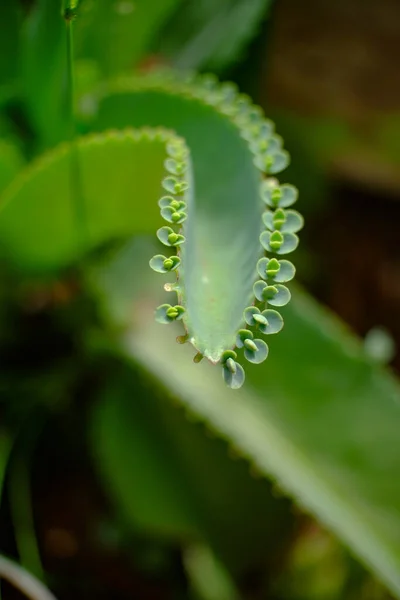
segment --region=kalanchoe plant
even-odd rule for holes
[[[277,310],[289,302],[291,296],[286,284],[295,275],[295,268],[284,256],[296,249],[303,218],[291,208],[297,199],[297,190],[289,184],[281,184],[274,176],[288,165],[289,157],[270,120],[230,83],[219,83],[214,76],[177,75],[170,72],[157,72],[143,76],[118,78],[83,96],[78,103],[77,128],[82,135],[73,146],[61,146],[40,159],[5,192],[0,224],[1,247],[18,267],[37,272],[55,271],[81,257],[82,253],[116,237],[153,232],[156,223],[157,237],[165,249],[150,260],[151,267],[157,272],[175,277],[164,289],[177,293],[177,298],[156,312],[157,320],[167,324],[180,319],[186,331],[185,339],[195,347],[198,357],[203,356],[214,364],[222,363],[225,382],[236,388],[242,386],[244,375],[235,358],[226,364],[224,352],[237,348],[240,356],[254,363],[264,360],[268,353],[259,336],[277,333],[284,323]],[[58,181],[62,192],[55,205],[42,183],[49,176]],[[70,185],[70,174],[78,156],[81,188],[78,194]],[[32,214],[31,220],[39,224],[27,238],[20,213]],[[255,336],[237,344],[238,332],[247,327]],[[98,197],[110,189],[110,204],[99,205]],[[76,220],[84,215],[87,223],[78,228]],[[136,211],[131,210],[132,201],[139,203]]]
[[[177,254],[166,257],[158,254],[150,260],[151,269],[161,273],[176,271],[178,284],[165,286],[167,290],[175,291],[178,296],[178,306],[161,305],[156,311],[156,320],[165,324],[181,319],[187,332],[183,340],[191,342],[198,352],[195,358],[204,356],[214,363],[222,363],[224,381],[233,389],[242,387],[245,377],[243,367],[236,361],[237,355],[233,348],[243,349],[243,355],[249,362],[260,363],[267,358],[269,350],[265,341],[254,337],[254,332],[266,335],[279,332],[283,326],[283,319],[278,311],[269,309],[269,305],[279,307],[286,305],[292,296],[284,284],[294,278],[295,268],[287,259],[279,260],[271,256],[288,254],[296,249],[299,240],[296,234],[303,226],[303,218],[297,211],[287,208],[297,201],[297,189],[288,184],[280,185],[277,179],[272,176],[285,168],[289,161],[288,153],[282,149],[282,139],[274,133],[274,125],[264,118],[261,109],[252,105],[247,97],[239,94],[231,84],[219,84],[213,76],[207,75],[192,82],[186,90],[227,117],[230,123],[237,128],[253,156],[254,176],[260,180],[258,194],[242,195],[240,211],[226,199],[223,211],[216,206],[211,209],[209,228],[214,233],[210,244],[206,248],[201,244],[203,224],[198,217],[207,207],[207,201],[196,195],[189,149],[182,138],[175,138],[167,144],[168,157],[164,164],[167,174],[162,185],[169,195],[159,199],[161,217],[175,228],[163,226],[157,232],[158,240],[168,247],[175,247]],[[227,303],[223,313],[214,307],[221,298],[232,298],[232,304]],[[262,279],[252,284],[250,274],[255,270]],[[238,242],[247,262],[232,248]],[[246,306],[253,290],[254,306]],[[260,258],[264,250],[268,255]],[[233,229],[228,230],[230,220]],[[221,253],[222,244],[226,245]]]

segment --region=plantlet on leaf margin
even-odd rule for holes
[[[253,290],[256,305],[243,308],[243,320],[237,332],[235,347],[241,350],[248,361],[258,364],[268,358],[269,346],[261,339],[255,337],[254,333],[268,335],[277,333],[283,328],[283,319],[279,312],[268,306],[279,307],[287,304],[291,297],[289,289],[283,284],[292,280],[295,275],[295,268],[289,260],[276,258],[270,255],[285,255],[295,250],[299,242],[297,233],[304,225],[302,216],[290,207],[296,202],[298,195],[297,189],[289,184],[280,185],[274,176],[289,165],[289,155],[283,148],[283,139],[274,133],[274,126],[272,122],[264,118],[261,108],[254,106],[248,96],[238,93],[236,86],[230,83],[220,84],[215,76],[183,77],[162,73],[149,76],[146,86],[170,90],[174,94],[178,88],[181,94],[210,106],[230,121],[239,131],[240,137],[247,143],[249,153],[253,154],[253,163],[260,172],[260,221],[266,228],[259,236],[259,229],[253,234],[259,237],[260,251],[267,251],[267,256],[260,258],[255,266],[260,279],[254,283]],[[231,348],[222,348],[216,355],[196,346],[196,341],[190,330],[190,316],[187,312],[186,300],[185,277],[180,280],[180,270],[185,274],[185,253],[180,257],[180,245],[191,244],[190,229],[185,223],[193,215],[188,208],[188,202],[196,202],[192,185],[190,153],[184,139],[173,135],[167,144],[167,156],[164,165],[168,174],[163,181],[163,187],[168,194],[159,200],[161,216],[172,226],[183,225],[184,229],[177,231],[165,225],[157,231],[157,238],[166,246],[177,249],[177,255],[169,257],[157,255],[151,259],[150,264],[153,269],[162,273],[175,270],[179,284],[169,284],[168,289],[178,293],[178,306],[163,305],[156,310],[156,318],[159,322],[166,323],[182,319],[187,334],[178,338],[180,342],[191,341],[198,351],[195,362],[203,355],[214,363],[221,362],[223,377],[227,385],[234,389],[241,388],[245,379],[244,369],[237,361],[237,353]]]

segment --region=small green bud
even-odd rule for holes
[[[177,315],[178,317],[178,312],[176,308],[177,307],[170,307],[170,308],[166,310],[166,314],[168,318],[172,319],[176,319]]]
[[[275,228],[279,230],[284,225],[286,221],[286,217],[285,212],[283,209],[279,208],[280,209],[277,209],[273,216],[273,224]]]
[[[163,264],[164,268],[168,271],[171,270],[174,265],[174,263],[170,258],[166,258],[168,259],[165,259]]]
[[[264,299],[267,301],[272,299],[277,295],[278,291],[277,287],[273,286],[266,286],[263,291],[262,294]]]
[[[225,363],[225,365],[230,372],[230,373],[235,374],[237,369],[236,366],[236,364],[233,358],[228,358]]]
[[[257,351],[257,346],[252,339],[245,339],[243,343],[244,346],[247,350],[255,352]]]
[[[264,325],[268,325],[268,322],[266,318],[261,314],[254,314],[253,317],[254,321],[258,324]]]
[[[275,231],[271,234],[269,244],[271,248],[275,251],[279,250],[283,243],[284,239],[282,235],[279,231]]]
[[[271,200],[273,204],[277,206],[282,197],[282,191],[279,187],[274,189],[273,189],[271,193]]]
[[[168,235],[168,242],[172,245],[174,245],[177,240],[179,239],[179,235],[174,232]]]
[[[281,268],[278,260],[274,258],[268,261],[266,269],[266,273],[268,277],[274,277],[279,273],[280,269]]]

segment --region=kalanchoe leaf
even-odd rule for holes
[[[172,228],[166,226],[158,229],[157,234],[158,239],[166,246],[178,246],[184,242],[185,240],[184,236],[179,234],[175,233]]]
[[[277,285],[273,286],[276,291],[276,293],[269,295],[267,290],[269,286],[264,290],[264,295],[265,299],[270,305],[275,306],[285,306],[289,302],[291,298],[291,294],[289,289],[285,286],[280,284],[275,284]]]
[[[266,320],[266,324],[260,323],[258,326],[259,331],[267,335],[275,334],[279,332],[283,328],[284,322],[282,317],[279,312],[272,309],[266,309],[261,314],[264,318]]]
[[[283,259],[278,261],[276,258],[269,259],[265,257],[258,261],[257,266],[258,274],[265,279],[271,279],[275,283],[283,283],[291,281],[295,277],[296,270],[294,266],[290,261]]]
[[[296,272],[293,264],[287,260],[278,260],[274,258],[270,259],[264,257],[259,260],[257,264],[257,270],[259,275],[264,279],[270,279],[275,282],[280,283],[288,282],[294,278]]]
[[[169,207],[174,200],[175,200],[173,196],[163,196],[158,202],[158,204],[160,208],[164,208]]]
[[[297,235],[293,233],[286,233],[282,234],[278,231],[270,232],[265,230],[260,236],[260,242],[267,252],[273,252],[277,254],[281,255],[289,253],[293,251],[298,247],[299,239]]]
[[[287,304],[290,300],[291,296],[289,289],[287,287],[280,284],[272,285],[268,285],[263,281],[257,281],[254,285],[253,289],[255,297],[260,301],[264,301],[274,306],[283,306]]]
[[[234,363],[235,367],[235,371],[233,374],[232,372],[225,363],[223,366],[222,372],[225,383],[232,389],[237,389],[241,388],[245,380],[245,375],[243,367],[239,363],[235,362],[231,359]]]
[[[268,278],[274,279],[278,275],[280,271],[280,263],[276,258],[271,259],[264,257],[258,261],[257,266],[257,271],[260,276],[265,280]]]
[[[293,205],[297,201],[298,195],[298,189],[289,184],[283,184],[280,187],[276,179],[268,178],[261,183],[261,195],[264,202],[272,208],[286,208]]]
[[[176,224],[180,224],[185,220],[187,216],[184,212],[180,211],[176,211],[173,207],[169,206],[168,206],[161,209],[161,216],[168,222]]]
[[[180,262],[180,258],[176,256],[166,257],[162,255],[155,255],[149,262],[151,268],[155,271],[161,273],[166,273],[175,270],[179,266]]]
[[[155,255],[150,259],[149,264],[152,269],[157,272],[161,273],[165,273],[167,272],[164,267],[164,262],[167,258],[163,255]]]
[[[300,230],[304,224],[304,219],[297,211],[291,210],[285,210],[279,207],[275,212],[271,211],[266,211],[263,215],[263,224],[271,231],[278,230],[282,233],[288,233],[286,232],[294,233]]]
[[[289,165],[290,159],[289,154],[283,150],[270,153],[269,148],[267,148],[266,152],[258,154],[254,158],[254,164],[261,170],[266,173],[273,174],[279,173],[283,170]]]
[[[269,350],[268,345],[264,341],[260,339],[254,340],[245,340],[244,345],[245,346],[244,353],[245,358],[249,361],[253,363],[258,364],[262,362],[267,358]]]
[[[172,194],[177,195],[182,195],[188,188],[188,182],[179,180],[175,177],[169,176],[162,181],[162,185],[165,190]]]
[[[166,148],[168,155],[176,160],[181,161],[185,159],[188,155],[188,149],[183,141],[184,140],[175,139],[166,144]]]
[[[254,306],[250,306],[245,309],[243,316],[246,323],[251,326],[256,326],[260,324],[268,324],[266,319],[258,308]]]
[[[263,136],[259,134],[255,139],[251,141],[249,147],[252,152],[257,155],[268,155],[273,156],[277,153],[282,151],[283,141],[281,137],[276,135],[272,135],[272,130],[270,137]]]
[[[253,289],[254,294],[257,300],[262,301],[264,301],[264,297],[263,294],[265,289],[267,288],[267,284],[263,281],[259,280],[254,284]]]
[[[293,264],[287,260],[283,259],[279,261],[280,268],[278,273],[272,278],[275,282],[280,283],[284,283],[292,280],[295,276],[296,270]],[[272,261],[277,259],[271,259]]]
[[[252,340],[253,338],[253,334],[250,330],[246,329],[240,329],[237,334],[236,340],[236,344],[237,348],[242,348],[245,340]]]
[[[180,176],[184,174],[187,169],[187,163],[183,161],[178,161],[172,158],[169,158],[165,160],[164,165],[167,171],[173,175]]]
[[[156,309],[155,313],[155,317],[156,321],[163,324],[167,324],[172,322],[176,320],[180,320],[183,316],[185,310],[182,306],[176,305],[177,306],[172,306],[168,304],[163,304]]]

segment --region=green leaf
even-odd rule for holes
[[[22,155],[17,146],[14,145],[9,142],[4,141],[0,139],[0,193],[11,183],[23,166],[24,162]]]
[[[220,0],[216,2],[212,0],[187,0],[178,9],[163,31],[156,46],[163,55],[167,55],[176,67],[186,69],[209,69],[213,71],[220,71],[239,59],[245,48],[256,32],[263,18],[267,16],[272,0]]]
[[[18,62],[20,15],[20,10],[17,2],[12,1],[0,2],[0,107],[3,100],[6,99],[15,92],[14,88],[16,84],[18,73]]]
[[[77,151],[80,164],[84,209],[87,218],[85,248],[80,247],[73,198],[75,189],[71,184],[71,163],[74,151],[69,144],[65,144],[41,158],[19,175],[3,195],[0,216],[0,240],[9,260],[21,269],[35,273],[43,273],[61,268],[82,257],[83,253],[111,239],[146,232],[153,232],[158,219],[157,199],[162,193],[161,183],[164,173],[165,147],[166,139],[171,135],[161,131],[153,135],[138,132],[114,133],[90,136],[79,141]]]
[[[129,365],[118,369],[93,409],[90,429],[93,452],[105,489],[125,522],[134,529],[176,540],[206,540],[231,571],[242,572],[256,562],[265,559],[265,555],[273,557],[283,549],[293,522],[286,501],[273,498],[269,482],[251,477],[247,462],[235,460],[228,455],[228,446],[222,441],[206,435],[203,425],[188,419],[184,412],[147,385],[141,376],[133,377]]]
[[[68,118],[67,91],[66,28],[61,13],[61,2],[53,0],[37,0],[30,10],[21,30],[21,73],[23,98],[33,125],[40,138],[39,142],[40,148],[54,145],[67,137],[69,122]]]
[[[117,0],[86,0],[81,3],[76,21],[77,54],[80,58],[89,59],[98,62],[102,73],[107,76],[118,74],[133,68],[147,53],[150,45],[157,36],[160,28],[181,0]]]
[[[220,376],[207,361],[197,365],[188,364],[189,347],[173,344],[175,332],[152,324],[151,310],[146,321],[143,313],[131,323],[131,330],[122,339],[123,347],[148,373],[161,382],[189,413],[204,421],[250,460],[260,472],[277,480],[280,486],[336,533],[388,586],[400,599],[400,479],[400,386],[387,371],[366,359],[363,347],[343,326],[339,321],[320,307],[307,295],[296,289],[291,304],[285,310],[285,329],[281,335],[271,339],[269,360],[261,365],[247,365],[247,388],[233,392],[224,388]],[[151,291],[134,299],[125,297],[124,276],[120,273],[112,288],[108,288],[108,301],[116,304],[114,297],[124,299],[131,315],[132,307],[150,303]]]
[[[213,362],[219,362],[223,352],[234,346],[237,332],[243,324],[243,311],[252,299],[252,289],[256,264],[263,252],[258,238],[261,231],[263,205],[260,195],[261,175],[254,167],[252,154],[246,138],[256,139],[265,123],[260,110],[252,106],[248,97],[230,98],[231,88],[221,86],[210,76],[188,83],[169,74],[157,74],[146,79],[121,79],[110,84],[108,88],[83,99],[82,110],[88,104],[94,111],[86,115],[85,128],[98,131],[109,128],[152,126],[163,125],[172,129],[184,138],[191,153],[193,169],[193,183],[190,178],[187,205],[180,220],[176,211],[168,204],[162,206],[161,215],[170,223],[184,221],[182,232],[186,240],[180,250],[181,265],[179,271],[181,298],[186,310],[183,320],[191,342],[199,352]],[[168,193],[177,193],[175,177],[171,176],[164,182]],[[220,152],[224,148],[229,149],[229,153]]]
[[[169,195],[159,199],[161,217],[176,227],[183,223],[182,231],[173,231],[171,240],[186,241],[179,249],[179,257],[158,255],[149,262],[151,267],[162,274],[176,269],[180,285],[174,288],[178,295],[177,305],[184,307],[182,319],[190,341],[201,355],[216,363],[220,361],[224,352],[234,346],[238,330],[244,325],[243,312],[252,300],[256,265],[263,252],[259,238],[264,207],[260,194],[262,175],[254,166],[248,140],[257,140],[273,127],[263,117],[261,109],[254,107],[248,97],[239,95],[228,85],[221,85],[210,75],[190,81],[166,72],[143,78],[119,80],[84,100],[81,109],[91,105],[95,112],[82,118],[82,128],[96,130],[162,125],[177,132],[181,139],[164,130],[157,141],[166,144],[167,158],[160,153],[161,143],[154,149],[154,133],[142,133],[139,145],[137,135],[112,133],[105,137],[83,139],[75,145],[65,146],[41,160],[6,192],[0,217],[0,231],[2,242],[11,260],[33,271],[56,269],[82,257],[85,252],[116,237],[149,231],[152,222],[155,232],[160,222],[154,213],[160,194],[157,190],[159,180]],[[282,305],[291,299],[288,290],[279,284],[276,288],[269,286],[276,298],[265,297],[273,304]],[[292,234],[273,231],[268,239],[271,249],[281,245],[287,253],[285,239]],[[225,380],[236,388],[244,382],[244,372],[239,367],[236,374],[225,370]],[[163,176],[162,169],[176,174]],[[229,148],[229,153],[221,153],[221,148]],[[174,320],[175,314],[165,315]]]

